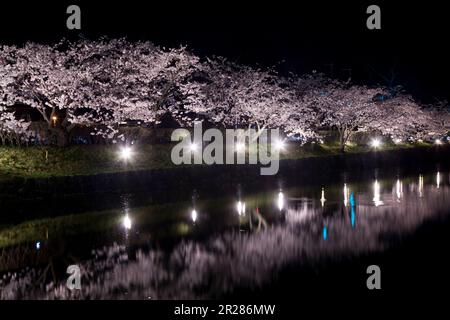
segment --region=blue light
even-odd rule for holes
[[[350,195],[349,200],[350,205],[353,207],[355,206],[355,200],[353,191]]]
[[[328,239],[327,238],[327,229],[325,225],[323,228],[323,230],[322,235],[324,240]]]
[[[350,194],[349,201],[351,208],[351,223],[352,227],[355,227],[355,201],[354,194],[353,192]]]
[[[352,227],[355,227],[355,211],[353,205],[351,208],[351,223]]]

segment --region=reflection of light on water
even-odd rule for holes
[[[402,196],[403,192],[403,187],[402,183],[399,178],[396,183],[396,192],[397,200],[400,200]]]
[[[373,201],[375,205],[375,206],[379,206],[383,204],[382,200],[381,202],[380,186],[379,182],[376,180],[375,179],[374,186],[374,194]]]
[[[349,197],[349,187],[348,189],[347,184],[344,184],[344,206],[347,206]]]
[[[244,215],[245,213],[245,203],[244,203],[240,201],[238,201],[237,204],[237,211],[239,215]]]
[[[284,196],[282,192],[279,192],[278,197],[277,204],[280,211],[283,209],[284,205]]]
[[[326,202],[324,188],[322,188],[321,193],[321,197],[320,199],[322,207],[324,207],[325,200]]]
[[[197,213],[195,209],[193,209],[191,213],[191,218],[194,223],[196,222],[197,218]]]
[[[422,197],[423,195],[424,180],[422,175],[419,175],[419,196]]]
[[[355,206],[355,197],[353,191],[350,195],[349,200],[350,205],[353,207]]]
[[[354,227],[355,225],[355,209],[353,205],[351,207],[351,226]]]
[[[350,206],[351,212],[351,226],[354,227],[355,225],[355,205],[356,205],[355,201],[355,197],[353,191],[350,195],[349,201],[351,208]]]
[[[115,299],[122,290],[127,290],[127,298],[134,299],[142,298],[142,292],[153,292],[158,289],[158,298],[213,298],[219,295],[225,296],[232,290],[242,288],[242,283],[253,287],[263,282],[271,285],[275,274],[279,274],[294,264],[310,269],[317,265],[337,263],[366,252],[383,253],[396,243],[391,239],[402,239],[419,230],[426,221],[439,219],[442,213],[450,213],[450,185],[442,172],[439,192],[432,192],[436,187],[436,170],[433,177],[424,185],[423,198],[418,199],[418,175],[414,176],[409,190],[409,177],[402,178],[406,184],[400,203],[387,206],[375,207],[372,202],[374,179],[356,189],[353,185],[349,197],[348,215],[335,214],[324,216],[317,200],[318,187],[314,199],[302,198],[298,210],[302,212],[308,202],[308,219],[298,220],[294,228],[292,220],[278,219],[283,223],[276,223],[262,232],[248,232],[243,236],[232,227],[216,233],[217,228],[200,239],[188,237],[174,243],[168,251],[148,245],[147,237],[139,237],[134,241],[144,241],[145,249],[140,251],[138,259],[122,259],[130,253],[127,246],[115,246],[102,249],[105,254],[96,255],[81,266],[90,274],[99,274],[99,280],[92,283],[87,290],[81,290],[82,297],[88,298],[93,296],[104,299]],[[44,290],[28,284],[36,283],[41,273],[18,273],[6,288],[4,280],[0,286],[0,294],[10,298],[23,297],[44,299],[61,299],[67,296],[65,279],[56,284],[53,290]],[[396,177],[380,184],[381,199],[396,200]],[[333,187],[327,187],[327,205],[331,206],[330,211],[340,210],[342,205],[342,183],[337,188],[337,203],[331,200],[330,191]],[[188,234],[193,230],[191,215],[194,205],[186,206],[181,205],[188,223],[180,223]],[[294,211],[293,198],[285,198],[286,219]],[[272,194],[271,201],[272,208],[276,213],[277,188]],[[229,204],[234,215],[239,197],[235,197]],[[134,230],[137,226],[136,213],[130,212]],[[199,206],[202,211],[202,220],[210,210]],[[215,289],[210,291],[191,290],[195,287]],[[211,277],[211,270],[226,270]],[[183,269],[183,277],[179,276],[181,264],[189,267]],[[328,225],[332,228],[331,238],[328,242]],[[150,278],[147,271],[151,269],[156,276]],[[46,242],[41,242],[41,249],[46,249]],[[238,218],[234,217],[230,222],[237,223]],[[111,265],[115,268],[105,268],[105,257],[107,266]],[[356,228],[356,212],[358,216],[358,228]],[[288,192],[286,196],[301,192]],[[124,216],[123,212],[119,218],[120,223]],[[222,206],[223,212],[227,212],[226,207]],[[172,263],[172,257],[179,259]],[[216,207],[222,202],[215,202]]]
[[[131,219],[130,218],[128,214],[126,214],[123,219],[122,223],[124,227],[126,230],[130,230],[132,225]]]
[[[130,210],[129,197],[128,195],[124,195],[122,201],[122,202],[124,213],[122,220],[122,226],[123,226],[125,230],[130,230],[132,226],[132,222],[130,217],[129,214]]]
[[[437,188],[440,188],[440,184],[441,180],[440,176],[440,172],[438,171],[436,175],[436,184]]]

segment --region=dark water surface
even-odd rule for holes
[[[51,215],[8,222],[3,213],[0,229],[0,299],[32,298],[47,299],[83,298],[96,299],[194,299],[249,296],[256,297],[290,297],[292,290],[366,290],[366,266],[377,263],[383,271],[383,290],[396,290],[417,284],[424,285],[443,279],[439,272],[445,273],[445,243],[449,235],[448,218],[450,211],[450,173],[445,171],[419,172],[403,176],[367,172],[363,175],[342,174],[340,179],[302,185],[294,176],[281,178],[272,185],[245,187],[238,184],[229,186],[226,192],[213,192],[221,182],[211,180],[211,184],[200,190],[189,188],[166,193],[163,201],[158,201],[153,194],[115,194],[110,207],[92,202],[92,209],[70,215],[60,215],[65,209],[53,209]],[[66,287],[66,267],[73,264],[79,265],[82,275],[82,290],[70,292]],[[34,209],[27,206],[25,211],[32,213]],[[99,197],[98,202],[109,200]]]

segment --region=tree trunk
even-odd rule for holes
[[[342,131],[342,133],[340,133],[340,151],[341,153],[345,153],[345,131]]]
[[[56,143],[58,147],[64,147],[68,146],[69,142],[69,136],[65,129],[63,128],[52,128],[52,132],[53,132],[56,138]]]

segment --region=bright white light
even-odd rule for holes
[[[396,183],[396,191],[397,199],[400,200],[402,196],[403,190],[402,192],[403,188],[402,182],[398,179]]]
[[[194,143],[193,142],[190,146],[191,153],[192,152],[193,152],[197,151],[198,147],[198,145]]]
[[[284,141],[280,140],[278,140],[274,142],[274,146],[276,150],[280,150],[284,149],[285,145]]]
[[[440,176],[440,172],[437,172],[436,177],[436,185],[438,189],[440,188],[440,184],[441,180]]]
[[[324,188],[322,188],[321,193],[321,199],[320,199],[322,207],[324,207],[324,204],[326,200],[325,197],[325,193]]]
[[[197,218],[197,213],[195,209],[193,209],[191,213],[191,218],[194,223],[196,222]]]
[[[423,196],[424,180],[423,176],[421,175],[419,175],[419,197],[422,197]]]
[[[237,143],[236,146],[236,151],[239,152],[244,151],[245,149],[245,144],[243,143]]]
[[[374,196],[373,201],[376,207],[383,205],[383,201],[381,201],[380,185],[378,181],[376,180],[375,179],[374,186]]]
[[[399,144],[403,141],[401,139],[397,138],[398,139],[394,139],[394,143],[397,144]]]
[[[131,158],[133,154],[131,147],[125,146],[127,147],[122,147],[122,149],[120,151],[120,156],[123,160],[127,160],[131,159]]]
[[[36,242],[36,249],[39,250],[41,246],[41,243],[40,242]]]
[[[239,215],[244,215],[245,213],[245,203],[240,201],[238,201],[237,204],[237,210]]]
[[[126,214],[123,219],[122,223],[124,227],[126,230],[130,230],[132,225],[132,222],[129,216],[127,215],[129,214]]]
[[[349,197],[349,187],[348,189],[347,184],[344,184],[344,191],[343,189],[344,197],[344,206],[347,206],[348,205]]]
[[[381,146],[381,141],[379,139],[375,138],[376,139],[372,139],[371,144],[372,147],[377,148]]]
[[[282,192],[279,192],[277,202],[278,207],[280,211],[283,210],[284,204],[284,196]]]
[[[442,141],[440,139],[436,139],[435,142],[436,145],[442,145]]]

